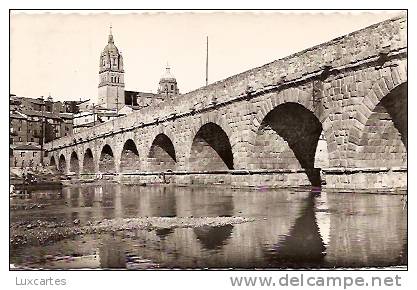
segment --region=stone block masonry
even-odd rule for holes
[[[374,25],[204,87],[159,104],[102,124],[46,145],[49,161],[67,174],[77,169],[80,174],[111,173],[119,180],[129,180],[133,182],[170,182],[182,184],[229,184],[235,186],[295,186],[324,184],[331,188],[357,189],[378,188],[389,189],[406,187],[407,161],[407,21],[405,17],[398,17]],[[78,170],[70,161],[79,163]]]

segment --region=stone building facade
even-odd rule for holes
[[[75,112],[78,102],[56,102],[50,97],[46,100],[39,98],[38,99],[21,97],[10,95],[10,136],[9,140],[10,146],[10,164],[13,168],[16,164],[20,167],[23,164],[37,166],[41,159],[40,151],[42,143],[50,142],[57,138],[69,136],[73,134],[73,113],[69,112]]]
[[[57,138],[69,136],[73,134],[73,115],[69,113],[56,113],[22,110],[20,111],[11,111],[10,116],[10,127],[11,131],[10,138],[11,143],[26,143],[41,144],[44,137],[44,142],[49,142]]]
[[[17,111],[12,111],[10,114],[10,144],[19,143],[26,143],[28,142],[27,125],[28,127],[27,116]]]
[[[27,168],[35,168],[41,165],[41,161],[42,151],[40,145],[26,144],[19,144],[15,145],[12,145],[10,155],[10,167]]]

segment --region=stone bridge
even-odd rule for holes
[[[100,173],[123,182],[168,182],[180,184],[229,184],[233,186],[296,186],[325,184],[329,188],[359,189],[378,188],[404,188],[407,184],[407,20],[401,16],[374,25],[204,87],[151,107],[146,108],[67,137],[46,144],[47,163],[68,174],[76,174],[82,177]]]

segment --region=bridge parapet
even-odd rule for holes
[[[327,42],[264,65],[214,83],[154,106],[143,109],[123,117],[103,123],[70,136],[59,139],[45,145],[47,151],[87,141],[108,134],[115,134],[138,127],[161,123],[167,119],[172,119],[191,114],[204,110],[209,110],[237,100],[245,99],[249,96],[259,94],[270,87],[275,87],[283,85],[289,86],[301,79],[319,75],[327,67],[340,69],[360,62],[405,50],[407,46],[406,16],[399,16]]]

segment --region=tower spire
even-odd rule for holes
[[[110,24],[109,32],[108,43],[114,43],[114,41],[112,33],[112,24]]]

